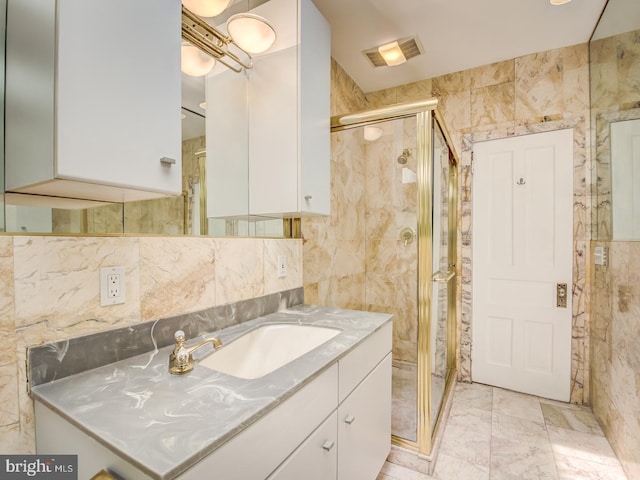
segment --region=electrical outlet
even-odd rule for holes
[[[120,274],[107,274],[107,297],[111,299],[120,297]]]
[[[286,256],[282,255],[279,255],[281,256],[278,256],[278,278],[283,278],[287,276]]]
[[[101,306],[106,306],[126,303],[125,302],[125,267],[104,267],[100,269],[100,288]]]

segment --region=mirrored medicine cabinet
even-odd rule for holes
[[[0,189],[0,230],[9,233],[58,234],[98,234],[249,236],[279,237],[290,234],[284,228],[293,224],[293,220],[277,218],[249,216],[249,212],[245,211],[231,217],[206,217],[206,176],[215,174],[206,170],[206,150],[205,115],[229,116],[231,112],[217,111],[213,108],[206,109],[205,86],[205,76],[194,77],[181,73],[182,105],[182,195],[119,203],[100,202],[10,193]],[[213,25],[222,25],[231,15],[248,11],[265,2],[265,0],[236,0],[231,2],[228,8],[216,17],[208,19]],[[233,117],[248,131],[248,100],[245,94],[239,97],[233,109]],[[234,74],[233,81],[237,83],[239,89],[246,89],[247,79],[251,72],[243,71]],[[0,23],[4,34],[7,24],[7,0],[0,0]],[[0,63],[0,87],[2,91],[2,110],[5,104],[5,61]],[[248,159],[246,155],[226,160],[237,165],[245,165],[244,170],[248,175]],[[0,165],[0,185],[5,185],[4,156]],[[5,34],[0,36],[0,52],[5,56]],[[249,197],[248,189],[242,192],[236,192],[236,198]],[[0,152],[4,152],[4,136],[0,136]],[[122,115],[135,114],[133,110]],[[4,125],[0,125],[0,129],[4,132]],[[5,119],[0,115],[0,123]]]

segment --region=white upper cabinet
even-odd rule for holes
[[[207,142],[207,166],[211,167],[207,182],[210,199],[207,216],[233,216],[237,214],[221,193],[232,188],[239,192],[246,192],[243,182],[248,181],[248,212],[253,216],[293,217],[330,214],[330,26],[310,0],[271,0],[250,11],[265,18],[275,30],[277,37],[273,46],[265,53],[254,56],[252,69],[246,71],[246,91],[248,102],[248,131],[237,129],[238,134],[224,134],[224,124],[230,121],[220,106],[228,103],[228,99],[236,96],[233,90],[228,88],[215,70],[207,80],[207,138],[218,138],[216,142]],[[246,159],[229,157],[231,153],[239,153],[233,145],[240,142],[248,137],[248,172],[238,172],[235,164]],[[238,84],[245,88],[244,78],[238,78]],[[236,172],[229,176],[229,168]],[[213,176],[219,176],[217,183]],[[230,73],[239,77],[244,75]]]
[[[9,0],[7,13],[6,96],[6,191],[110,201],[129,201],[181,194],[181,175],[180,2],[176,0]]]
[[[310,0],[272,0],[254,9],[255,13],[268,19],[276,30],[277,40],[268,54],[256,57],[249,81],[249,130],[250,134],[249,161],[250,183],[249,196],[250,212],[255,215],[329,215],[330,208],[330,26]]]

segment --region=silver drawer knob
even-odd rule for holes
[[[160,160],[161,164],[165,166],[170,166],[176,164],[176,160],[172,158],[168,157],[161,157]]]
[[[344,421],[349,425],[350,425],[355,421],[355,417],[351,415],[348,415],[345,419]]]
[[[335,443],[334,441],[328,440],[327,441],[326,440],[322,446],[322,447],[324,450],[329,451],[334,447]]]

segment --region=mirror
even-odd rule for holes
[[[205,180],[208,175],[215,180],[216,172],[206,171],[206,76],[194,77],[182,73],[182,195],[151,200],[111,204],[96,202],[70,202],[63,199],[6,194],[0,189],[0,231],[17,232],[72,234],[147,234],[170,235],[253,236],[283,236],[283,219],[252,218],[248,216],[248,191],[234,191],[234,200],[238,205],[238,213],[232,217],[207,217],[207,211],[212,212],[212,208],[207,209],[207,190]],[[236,128],[248,129],[248,100],[246,93],[234,99],[235,103],[207,109],[219,118],[227,118],[232,114],[236,121]],[[214,25],[223,25],[231,15],[248,11],[266,0],[233,0],[225,11],[217,16],[205,19]],[[235,165],[248,176],[248,157],[244,155],[229,159],[229,164]],[[237,82],[240,91],[244,86],[247,75],[230,71],[229,81]],[[5,26],[6,0],[1,0],[0,10],[2,14],[0,25]],[[4,185],[3,177],[4,169],[0,167],[0,185]],[[219,178],[215,184],[225,186],[224,178]],[[4,35],[1,35],[2,46],[0,51],[4,52]]]
[[[626,0],[609,0],[589,44],[590,67],[592,144],[594,199],[594,240],[640,240],[640,2],[630,2]]]

